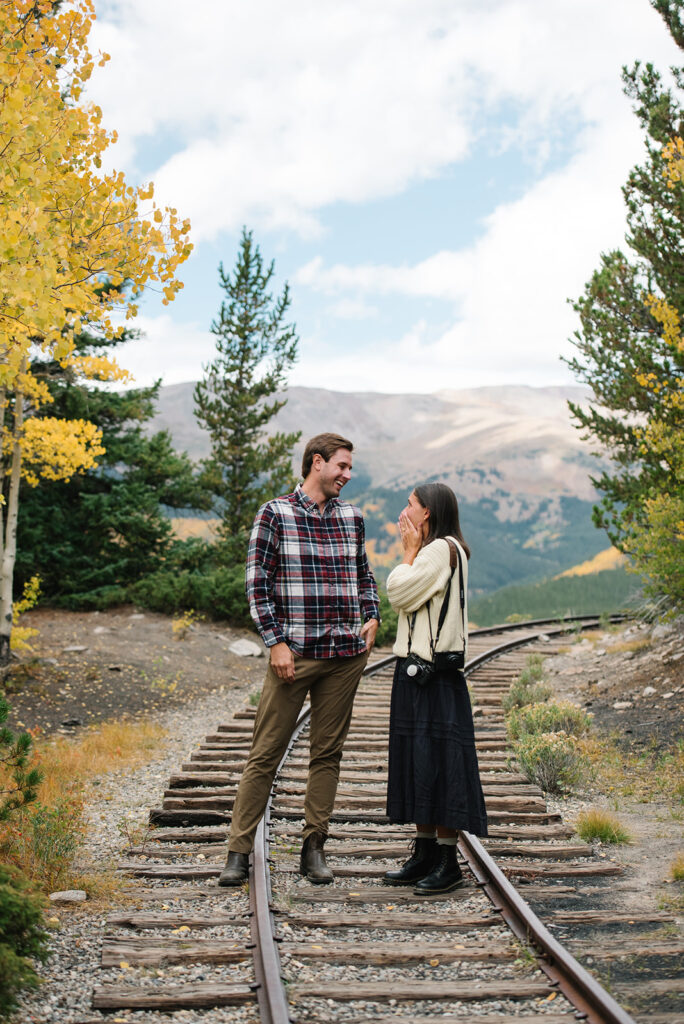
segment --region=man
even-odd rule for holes
[[[299,871],[313,883],[326,884],[334,879],[322,852],[336,793],[343,744],[348,731],[356,689],[375,639],[379,621],[378,591],[365,554],[363,514],[356,507],[339,501],[339,494],[351,477],[353,444],[337,434],[323,433],[309,440],[302,461],[303,481],[293,493],[264,504],[255,518],[247,555],[246,586],[251,615],[271,656],[256,716],[251,751],[234,803],[226,865],[217,883],[222,886],[239,886],[248,876],[248,858],[258,823],[262,817],[276,770],[308,692],[311,700],[310,757],[304,808],[305,823]]]

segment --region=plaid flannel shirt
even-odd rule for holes
[[[376,584],[366,556],[364,523],[360,509],[334,498],[329,500],[322,514],[317,504],[306,495],[299,485],[293,493],[266,503],[257,513],[250,539],[246,568],[246,590],[252,617],[267,648],[283,641],[297,654],[309,658],[324,658],[355,655],[365,651],[365,644],[359,633],[362,612],[364,622],[371,618],[379,619],[379,604]]]

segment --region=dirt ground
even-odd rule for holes
[[[80,728],[109,719],[145,715],[153,718],[155,711],[183,705],[204,694],[254,680],[255,689],[261,689],[266,657],[241,657],[229,652],[230,645],[242,637],[258,642],[256,634],[210,622],[195,622],[185,631],[177,627],[171,617],[126,607],[104,612],[74,612],[46,609],[33,611],[22,617],[22,624],[38,629],[40,634],[32,640],[33,651],[15,658],[5,686],[11,709],[8,725],[12,728],[38,730],[43,735],[77,733]]]
[[[631,844],[618,846],[598,845],[599,854],[625,865],[625,874],[610,882],[615,907],[627,912],[663,910],[673,912],[684,926],[684,885],[672,881],[672,864],[677,856],[684,854],[684,777],[679,776],[679,797],[668,801],[659,796],[655,786],[650,794],[637,784],[633,796],[624,791],[630,786],[630,763],[640,759],[649,766],[660,757],[661,762],[684,744],[684,619],[667,625],[628,624],[615,630],[597,631],[576,639],[564,652],[544,662],[545,677],[553,687],[555,696],[581,705],[594,716],[594,733],[612,738],[624,753],[627,766],[622,783],[613,786],[600,777],[589,782],[580,794],[559,803],[565,819],[573,823],[580,811],[594,806],[613,812],[632,837]],[[677,785],[676,767],[669,767],[671,785]]]
[[[638,750],[645,747],[660,749],[684,740],[684,618],[672,623],[652,626],[644,623],[630,623],[612,630],[592,632],[579,639],[563,654],[546,663],[547,671],[552,671],[554,689],[556,693],[586,708],[594,717],[594,723],[599,730],[613,734],[625,749]]]

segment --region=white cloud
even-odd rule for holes
[[[419,320],[397,339],[370,337],[352,353],[328,351],[317,339],[303,336],[301,340],[301,359],[290,375],[291,385],[327,388],[344,391],[398,393],[433,393],[439,390],[502,384],[525,384],[542,386],[573,383],[571,377],[551,351],[540,357],[535,353],[488,349],[469,345],[461,333],[457,336],[450,330],[436,337],[424,320]]]
[[[414,265],[393,266],[372,264],[351,266],[340,264],[325,268],[321,257],[316,257],[299,269],[292,277],[295,284],[307,286],[331,295],[344,291],[355,291],[380,295],[399,293],[410,296],[451,300],[462,297],[469,286],[470,273],[466,253],[442,251]]]
[[[615,124],[585,132],[581,152],[562,170],[548,175],[517,201],[498,206],[486,220],[483,234],[472,246],[457,252],[444,251],[411,266],[337,264],[327,268],[319,257],[300,268],[294,282],[327,294],[345,296],[352,301],[371,295],[392,295],[442,299],[452,304],[453,325],[437,335],[424,324],[416,327],[411,345],[404,336],[397,345],[381,344],[376,347],[378,379],[405,374],[417,382],[453,379],[442,387],[511,381],[559,383],[569,378],[559,359],[559,353],[571,351],[567,340],[577,326],[575,314],[567,303],[568,297],[577,297],[598,263],[600,252],[621,245],[625,226],[622,196],[615,184],[616,175],[635,153],[640,141],[636,125]]]
[[[201,373],[201,366],[214,358],[216,342],[210,331],[200,329],[196,324],[175,322],[168,313],[156,317],[138,316],[132,325],[143,333],[141,338],[122,344],[116,351],[116,358],[119,364],[130,371],[134,378],[130,386],[146,386],[160,378],[165,386],[190,380],[196,380]]]
[[[362,300],[356,299],[343,298],[327,307],[326,314],[335,318],[343,320],[364,320],[377,316],[378,312],[377,308],[369,304]]]
[[[325,314],[349,326],[350,348],[336,354],[297,314],[302,340],[292,383],[356,390],[421,391],[501,382],[560,383],[569,379],[558,358],[576,324],[565,297],[578,295],[603,251],[622,242],[624,218],[620,186],[642,150],[638,125],[621,90],[619,68],[639,57],[664,68],[680,56],[647,0],[396,0],[290,1],[195,0],[190,11],[180,0],[100,0],[93,42],[113,54],[112,62],[94,76],[91,98],[102,105],[107,126],[118,129],[120,141],[111,154],[134,178],[143,162],[150,169],[150,145],[157,145],[156,195],[191,217],[195,244],[243,225],[282,230],[284,247],[293,232],[315,240],[324,208],[345,203],[356,216],[364,202],[402,194],[413,183],[426,182],[472,155],[475,141],[499,119],[498,148],[522,148],[537,179],[519,199],[494,205],[477,238],[461,250],[444,250],[407,264],[309,261],[295,274],[300,309],[310,288],[329,296]],[[215,348],[212,336],[194,323],[178,324],[168,315],[138,319],[149,338],[130,346],[128,362],[145,382],[163,374],[165,384],[196,378]],[[394,295],[448,303],[440,326],[421,309],[399,337],[377,336],[378,311]],[[561,169],[548,173],[548,161],[559,149],[572,154]],[[417,221],[416,241],[425,250]],[[411,223],[408,197],[403,209]]]
[[[107,0],[99,6],[94,41],[114,57],[94,79],[91,95],[103,106],[106,122],[120,131],[117,159],[130,165],[148,137],[161,134],[174,149],[153,173],[159,196],[192,218],[195,242],[247,223],[315,235],[320,209],[333,202],[357,203],[402,192],[411,182],[427,180],[466,156],[483,114],[505,104],[518,106],[515,127],[502,128],[501,146],[523,140],[537,160],[568,119],[604,119],[621,105],[618,67],[638,55],[666,60],[675,55],[657,16],[643,0],[490,0],[484,3],[473,0],[393,0],[330,2],[262,0],[195,0],[190,14],[182,0]]]

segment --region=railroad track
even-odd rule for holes
[[[611,905],[611,886],[621,868],[596,856],[546,803],[543,793],[509,765],[501,701],[530,653],[553,654],[563,642],[569,624],[542,620],[471,633],[467,674],[474,706],[477,746],[491,836],[482,842],[464,832],[458,849],[468,869],[466,886],[441,898],[415,896],[411,889],[384,887],[383,873],[405,857],[411,828],[388,825],[384,812],[389,696],[394,658],[373,657],[356,699],[326,851],[336,876],[333,886],[310,886],[297,872],[307,760],[307,708],[303,712],[277,776],[272,798],[258,832],[247,886],[235,891],[217,888],[234,794],[250,745],[254,709],[246,708],[216,730],[169,781],[161,807],[149,812],[155,831],[142,846],[131,848],[120,869],[136,879],[132,893],[137,909],[110,917],[102,948],[103,983],[94,988],[92,1006],[101,1011],[194,1009],[193,1021],[213,1007],[232,1007],[224,1019],[273,1024],[312,1021],[464,1021],[562,1024],[580,1019],[621,1024],[643,1019],[658,1024],[681,1022],[682,981],[675,976],[682,945],[660,933],[673,919],[665,913],[619,915]],[[603,978],[610,972],[612,996],[577,960],[597,966]],[[590,628],[597,620],[584,616],[578,628]],[[633,1019],[619,1003],[638,1007]]]

